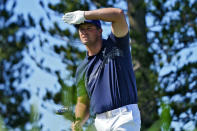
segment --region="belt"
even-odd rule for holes
[[[122,112],[130,111],[134,109],[135,108],[139,109],[138,108],[138,105],[136,104],[131,104],[129,105],[125,105],[127,106],[120,107],[116,109],[111,110],[103,113],[99,114],[96,115],[97,118],[110,118],[115,116],[121,113]]]

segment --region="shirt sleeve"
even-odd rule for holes
[[[117,45],[118,46],[122,47],[130,45],[129,44],[129,31],[125,36],[121,37],[116,37],[111,31],[110,37],[109,35],[109,39],[111,39],[113,43]]]
[[[83,62],[78,68],[76,74],[76,78],[75,76],[76,80],[76,84],[77,92],[77,97],[83,96],[87,95],[87,93],[85,85],[85,70],[83,64],[84,66]]]
[[[129,32],[123,37],[116,37],[111,31],[111,33],[108,38],[108,40],[111,45],[111,46],[115,46],[120,49],[124,52],[125,52],[129,53],[130,51],[129,36]]]
[[[84,80],[80,80],[77,84],[77,97],[78,97],[82,96],[87,95],[86,88],[85,89],[85,84]]]

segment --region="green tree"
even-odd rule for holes
[[[197,100],[195,96],[197,91],[197,82],[196,84],[197,76],[197,61],[196,57],[192,59],[195,54],[195,51],[197,47],[197,21],[196,17],[197,13],[197,2],[188,0],[182,1],[178,0],[171,2],[167,0],[153,0],[148,3],[148,7],[150,7],[147,11],[153,20],[153,24],[149,28],[148,35],[149,33],[149,42],[152,43],[151,50],[155,55],[155,67],[159,70],[167,68],[169,69],[159,77],[160,87],[163,91],[162,95],[167,99],[172,111],[172,121],[177,122],[183,123],[185,125],[191,121],[196,128],[197,126]],[[183,131],[184,126],[181,127]],[[158,29],[154,29],[155,26]]]
[[[29,77],[29,66],[23,62],[24,55],[23,57],[24,50],[27,50],[27,44],[35,38],[27,35],[25,31],[32,26],[32,20],[30,21],[25,20],[23,14],[16,14],[14,11],[17,3],[16,0],[13,1],[9,0],[1,0],[0,3],[0,113],[4,122],[5,126],[9,129],[13,129],[17,128],[24,129],[26,124],[30,119],[30,115],[28,110],[24,106],[24,102],[27,102],[31,95],[28,89],[22,88],[19,86],[23,81]],[[30,14],[28,18],[31,18]]]
[[[149,128],[153,123],[159,119],[158,112],[158,100],[160,99],[159,90],[155,89],[158,85],[157,79],[158,77],[158,72],[153,68],[151,68],[154,62],[153,53],[149,51],[149,48],[151,44],[148,39],[147,36],[147,27],[145,18],[146,18],[147,13],[146,11],[148,7],[144,0],[135,0],[131,1],[127,0],[128,9],[128,13],[130,25],[130,34],[132,41],[131,40],[132,51],[132,55],[134,63],[134,65],[139,65],[139,69],[135,71],[136,79],[138,90],[139,101],[139,105],[141,113],[142,126],[142,130],[145,130]]]
[[[6,129],[3,121],[1,117],[0,118],[0,130],[3,131],[7,131],[7,129]]]

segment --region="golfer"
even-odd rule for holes
[[[66,13],[63,17],[63,21],[69,24],[73,24],[78,30],[81,42],[84,44],[87,50],[86,57],[80,65],[77,70],[76,76],[77,90],[77,96],[78,96],[75,115],[76,115],[76,121],[72,125],[72,130],[75,131],[82,130],[82,126],[87,120],[90,114],[90,113],[96,115],[95,122],[95,126],[98,131],[140,131],[141,124],[140,115],[137,103],[137,93],[136,82],[132,64],[130,47],[129,44],[129,35],[128,26],[124,14],[122,10],[117,8],[103,8],[90,11],[77,11]],[[107,39],[102,39],[102,31],[100,20],[108,22],[111,22],[111,33]]]

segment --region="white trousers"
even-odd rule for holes
[[[137,104],[132,104],[110,111],[100,114],[96,115],[95,124],[95,128],[96,126],[97,131],[140,131],[141,124],[140,113],[139,109]]]

